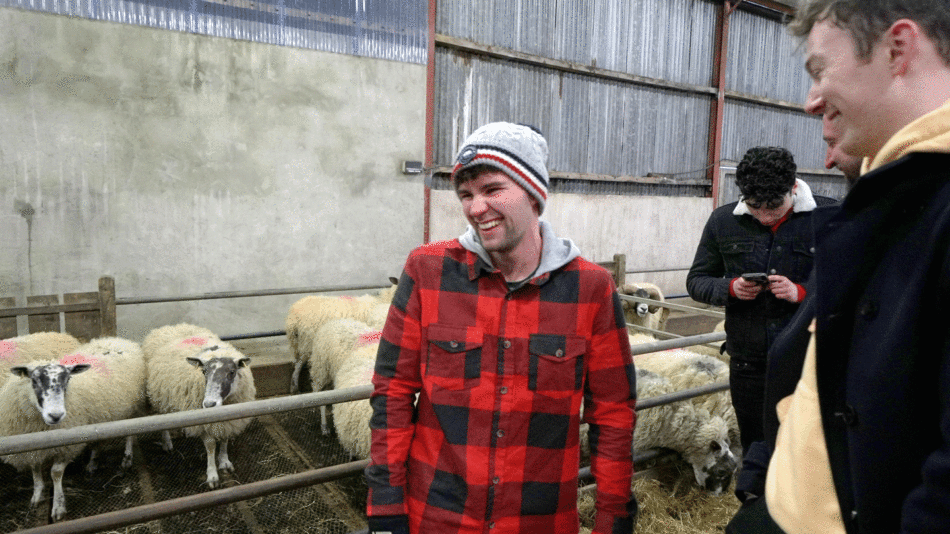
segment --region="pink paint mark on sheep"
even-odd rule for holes
[[[7,341],[0,341],[0,360],[5,360],[12,361],[17,353],[17,345],[15,342]]]
[[[361,347],[379,343],[381,339],[381,331],[374,331],[361,334],[358,336],[356,346]]]
[[[350,296],[340,296],[339,298],[342,300],[354,300],[354,297]]]
[[[65,366],[81,364],[88,364],[96,371],[103,374],[110,374],[110,372],[101,359],[101,358],[80,353],[76,353],[61,357],[58,363]]]
[[[205,338],[196,336],[189,338],[185,339],[180,342],[180,345],[190,345],[201,346],[207,344],[208,340]]]

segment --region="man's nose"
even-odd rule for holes
[[[810,114],[819,115],[823,113],[825,105],[823,98],[818,93],[816,85],[813,83],[806,97],[806,102],[804,106],[805,111]]]

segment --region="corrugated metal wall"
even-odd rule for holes
[[[383,59],[422,64],[427,63],[428,0],[0,0],[0,7],[10,7],[178,31]]]
[[[551,173],[606,175],[617,177],[663,175],[687,185],[706,179],[711,107],[714,103],[713,73],[716,19],[723,2],[702,0],[484,0],[438,0],[436,34],[474,43],[468,48],[442,45],[437,37],[435,76],[435,123],[433,127],[433,160],[436,166],[449,166],[465,137],[481,124],[500,119],[535,124],[549,140]],[[788,35],[781,21],[738,9],[730,15],[725,89],[767,102],[750,103],[728,94],[724,111],[721,159],[737,161],[753,145],[787,146],[802,169],[821,169],[824,152],[819,119],[790,107],[803,104],[810,84],[796,39]],[[607,183],[591,177],[591,185],[579,180],[555,180],[556,191],[640,194],[708,195],[709,187]],[[544,65],[546,59],[692,86],[683,91],[650,86]],[[535,56],[524,61],[492,57],[475,49],[479,46]]]

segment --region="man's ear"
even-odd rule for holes
[[[881,44],[886,47],[891,74],[898,76],[905,76],[909,70],[910,64],[917,58],[920,51],[920,42],[924,35],[922,28],[914,21],[907,19],[898,19],[886,30],[881,39]]]

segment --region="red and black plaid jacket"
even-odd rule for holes
[[[502,275],[454,240],[419,247],[409,256],[382,336],[374,377],[371,462],[367,470],[369,516],[408,515],[411,532],[449,534],[475,532],[578,533],[577,496],[581,400],[590,430],[592,471],[597,483],[597,515],[595,533],[631,532],[636,504],[631,495],[632,458],[631,445],[635,416],[635,377],[622,310],[611,278],[604,269],[581,258],[535,278],[510,294]]]

